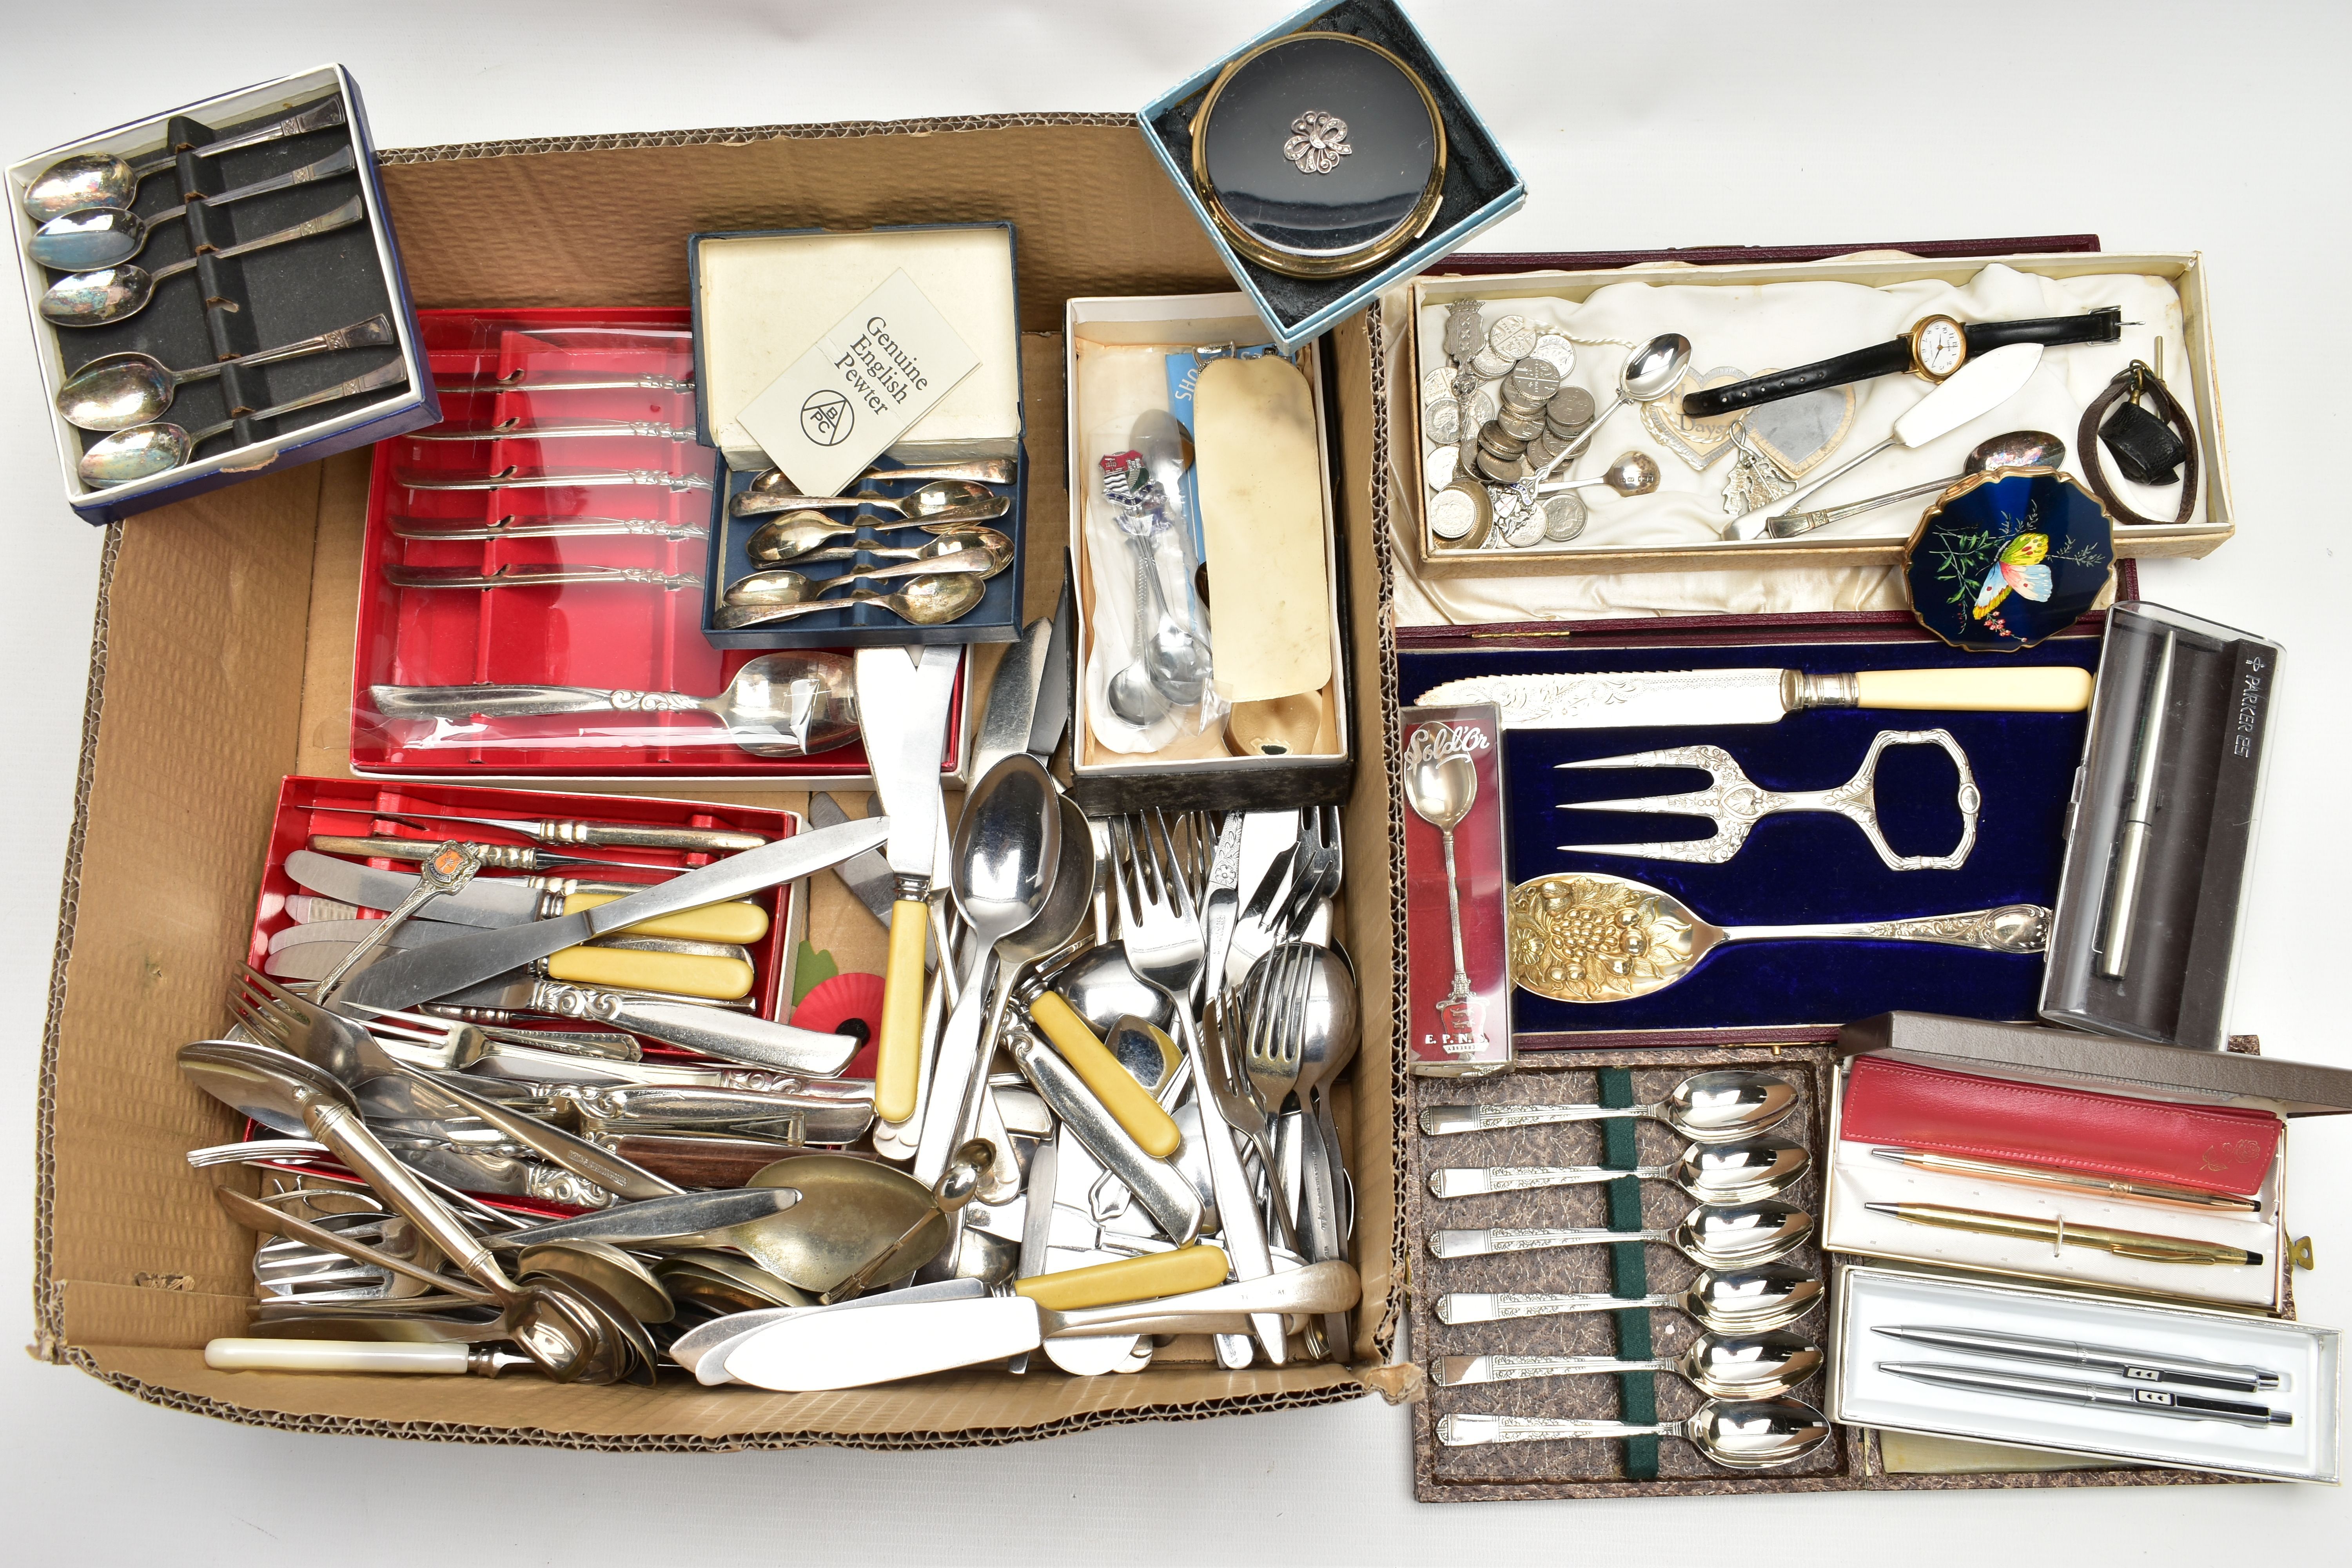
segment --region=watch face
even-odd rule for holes
[[[1966,344],[1962,327],[1948,317],[1930,317],[1914,329],[1914,363],[1921,373],[1933,379],[1941,380],[1958,369],[1966,356]]]

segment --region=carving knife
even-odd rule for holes
[[[1563,729],[1771,723],[1801,710],[1848,708],[1926,710],[2074,712],[2088,707],[2093,682],[2089,671],[2070,666],[2007,668],[1889,669],[1836,673],[1767,668],[1620,671],[1579,674],[1475,676],[1444,683],[1421,693],[1417,705],[1495,704],[1505,729]]]
[[[477,876],[459,892],[432,900],[418,911],[419,919],[477,927],[506,927],[583,912],[664,884],[627,884],[625,894],[600,891],[563,894],[543,891],[522,879],[495,879]],[[286,857],[285,870],[299,886],[352,907],[383,910],[391,909],[416,887],[414,876],[364,866],[309,850],[297,850]],[[722,901],[646,922],[633,934],[738,943],[756,942],[767,934],[769,917],[757,904]],[[314,923],[319,911],[308,905],[296,910],[289,900],[289,909],[303,924]]]
[[[401,952],[360,973],[341,993],[350,1003],[397,1009],[437,998],[560,951],[659,916],[728,900],[812,874],[890,837],[891,819],[878,817],[780,840],[676,877],[647,890],[565,915]]]
[[[887,822],[886,858],[895,879],[885,997],[877,1045],[877,1115],[883,1122],[904,1123],[915,1113],[918,1097],[926,949],[930,914],[929,900],[940,851],[942,811],[940,772],[948,716],[962,648],[954,645],[929,645],[910,663],[908,649],[895,647],[862,648],[856,655],[861,731],[877,791],[887,816],[823,831],[831,835]]]

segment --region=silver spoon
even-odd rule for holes
[[[764,606],[811,604],[830,589],[863,578],[898,578],[936,574],[963,574],[992,577],[1000,569],[993,552],[981,547],[968,550],[957,546],[934,558],[901,562],[827,579],[814,579],[789,569],[774,568],[751,574],[730,584],[723,599],[731,605]]]
[[[1769,521],[1766,531],[1769,538],[1792,537],[1885,505],[1936,494],[1964,479],[1988,469],[2044,466],[2055,467],[2065,461],[2067,444],[2054,434],[2020,429],[1990,438],[1969,453],[1961,474],[1836,507],[1784,514]]]
[[[123,207],[99,205],[65,212],[45,222],[26,245],[27,256],[41,266],[66,271],[79,271],[119,265],[137,256],[158,226],[184,217],[191,206],[223,207],[238,201],[352,173],[355,168],[355,152],[347,145],[329,157],[275,176],[209,196],[199,195],[152,216],[142,216]]]
[[[1630,403],[1647,403],[1666,395],[1687,371],[1693,350],[1688,339],[1675,332],[1658,335],[1632,353],[1622,369],[1616,396],[1596,415],[1581,434],[1559,454],[1538,477],[1538,481],[1565,462],[1571,462],[1584,450],[1611,415]]]
[[[44,222],[62,214],[89,206],[128,207],[144,179],[176,165],[176,153],[168,150],[131,164],[121,157],[105,153],[79,153],[51,165],[34,179],[25,194],[25,209],[36,222]],[[190,149],[194,157],[210,157],[346,123],[345,105],[340,94],[307,110],[230,138]]]
[[[1664,1100],[1619,1109],[1586,1104],[1532,1104],[1501,1103],[1424,1106],[1420,1120],[1423,1132],[1434,1136],[1511,1127],[1636,1117],[1660,1121],[1696,1143],[1722,1143],[1763,1132],[1784,1119],[1795,1108],[1796,1092],[1786,1081],[1767,1073],[1732,1069],[1695,1074],[1677,1083]]]
[[[980,549],[996,557],[1000,570],[1011,563],[1013,552],[1013,541],[1001,531],[982,525],[962,524],[925,525],[936,535],[919,546],[886,546],[875,545],[838,546],[821,549],[799,558],[804,563],[853,560],[861,552],[887,561],[901,562],[936,559],[966,549]]]
[[[1566,493],[1583,488],[1605,486],[1622,497],[1634,497],[1655,492],[1662,479],[1658,464],[1645,453],[1629,449],[1595,478],[1565,482],[1550,481],[1538,485],[1538,494]]]
[[[1584,1294],[1494,1294],[1454,1292],[1440,1296],[1435,1310],[1440,1321],[1450,1325],[1648,1307],[1676,1309],[1706,1328],[1722,1331],[1749,1332],[1782,1328],[1805,1314],[1822,1299],[1822,1283],[1812,1274],[1782,1263],[1732,1268],[1702,1268],[1685,1289],[1629,1299],[1602,1292]]]
[[[1445,1415],[1437,1422],[1438,1441],[1449,1447],[1550,1439],[1606,1439],[1649,1436],[1675,1436],[1694,1444],[1712,1463],[1733,1469],[1762,1469],[1797,1462],[1820,1447],[1831,1437],[1831,1426],[1817,1410],[1794,1399],[1708,1401],[1687,1418],[1646,1426],[1611,1421],[1462,1414]]]
[[[1138,559],[1139,641],[1133,658],[1110,678],[1108,695],[1112,712],[1126,723],[1143,729],[1165,715],[1171,708],[1197,703],[1207,685],[1211,668],[1208,647],[1170,612],[1160,584],[1154,550],[1147,538],[1132,532],[1129,536]]]
[[[1621,1362],[1605,1357],[1560,1355],[1492,1355],[1440,1357],[1432,1367],[1433,1381],[1441,1386],[1458,1386],[1554,1376],[1653,1371],[1675,1374],[1708,1396],[1727,1399],[1768,1399],[1787,1394],[1819,1373],[1825,1359],[1820,1348],[1799,1334],[1778,1331],[1747,1335],[1701,1332],[1679,1356]]]
[[[1693,1146],[1673,1165],[1643,1166],[1628,1170],[1592,1166],[1452,1167],[1433,1172],[1428,1184],[1433,1195],[1443,1198],[1559,1186],[1601,1184],[1628,1176],[1672,1182],[1692,1196],[1706,1203],[1746,1202],[1771,1196],[1799,1180],[1809,1169],[1810,1154],[1804,1146],[1779,1137],[1761,1136],[1725,1144]]]
[[[985,485],[971,480],[942,479],[927,482],[902,497],[888,497],[869,491],[833,497],[815,497],[752,489],[739,494],[730,501],[730,515],[743,516],[811,509],[875,507],[887,510],[910,521],[989,521],[1007,513],[1011,499],[997,494]]]
[[[908,578],[904,589],[891,595],[861,588],[843,596],[802,603],[768,605],[727,605],[713,617],[719,629],[735,629],[859,604],[877,604],[917,626],[940,625],[955,620],[979,605],[987,590],[983,573],[960,570],[952,573],[934,572]]]
[[[1443,1230],[1431,1233],[1429,1244],[1433,1256],[1446,1258],[1481,1256],[1640,1240],[1671,1246],[1690,1260],[1710,1268],[1773,1262],[1798,1249],[1812,1237],[1812,1216],[1791,1205],[1769,1199],[1738,1205],[1700,1205],[1672,1228],[1619,1231],[1599,1228]]]
[[[964,461],[888,468],[870,468],[860,477],[863,480],[877,482],[944,479],[961,479],[990,484],[1011,483],[1014,478],[1014,465],[1010,458],[985,458]],[[759,474],[748,488],[759,493],[790,493],[795,488],[780,468],[771,468]]]
[[[1114,942],[1093,947],[1052,974],[1049,984],[1097,1034],[1107,1038],[1124,1018],[1134,1017],[1164,1033],[1174,1022],[1174,1005],[1165,993],[1145,984],[1130,969],[1122,946]]]
[[[281,346],[175,372],[144,353],[128,352],[100,356],[81,365],[61,385],[55,401],[61,416],[78,428],[107,432],[157,420],[172,406],[178,386],[216,376],[230,364],[249,367],[277,363],[312,353],[392,344],[397,341],[388,316],[380,316]]]
[[[760,565],[781,565],[803,558],[841,540],[854,537],[860,528],[875,520],[835,520],[814,510],[803,510],[763,521],[746,537],[745,548],[748,558]],[[920,525],[936,535],[972,530],[971,523],[924,523]],[[910,524],[879,524],[888,529]]]
[[[79,458],[76,470],[86,484],[107,489],[152,477],[185,464],[201,443],[233,430],[236,421],[227,420],[191,432],[173,423],[155,422],[118,429],[90,445]],[[340,401],[406,383],[405,363],[396,359],[373,371],[300,398],[251,413],[247,418],[264,421],[319,405]]]
[[[121,321],[137,313],[151,301],[157,283],[196,268],[199,258],[193,257],[150,271],[132,263],[70,275],[57,279],[38,300],[38,312],[54,326],[89,327]],[[365,221],[364,197],[355,196],[331,212],[280,231],[209,253],[215,260],[232,258],[337,230]]]

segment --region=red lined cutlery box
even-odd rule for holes
[[[717,454],[695,443],[692,342],[685,309],[422,311],[425,355],[443,393],[446,421],[424,437],[482,430],[485,441],[399,438],[377,446],[371,477],[355,641],[351,766],[361,777],[501,781],[614,779],[804,788],[866,785],[871,773],[859,740],[812,754],[761,755],[730,742],[719,719],[677,701],[720,695],[758,650],[713,648],[700,628]],[[377,710],[370,688],[486,684],[573,687],[616,693],[618,705],[583,713],[492,719],[389,720]],[[411,570],[484,576],[584,568],[635,574],[635,578],[482,588],[399,586],[392,574]],[[435,490],[415,485],[556,473],[593,474],[611,483]],[[943,773],[960,777],[966,736],[969,658],[950,713]],[[593,435],[534,437],[498,430],[585,425]],[[526,530],[585,524],[604,531],[550,538]],[[641,384],[567,389],[549,384],[633,379]],[[417,537],[434,531],[491,537]]]

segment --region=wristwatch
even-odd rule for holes
[[[1786,398],[1822,388],[1907,372],[1939,384],[1975,357],[2004,346],[2027,342],[2053,346],[2116,342],[2120,339],[2120,308],[2108,307],[2081,315],[1965,325],[1948,315],[1932,314],[1919,319],[1904,335],[1886,343],[1685,396],[1682,407],[1686,417],[1706,417]]]

